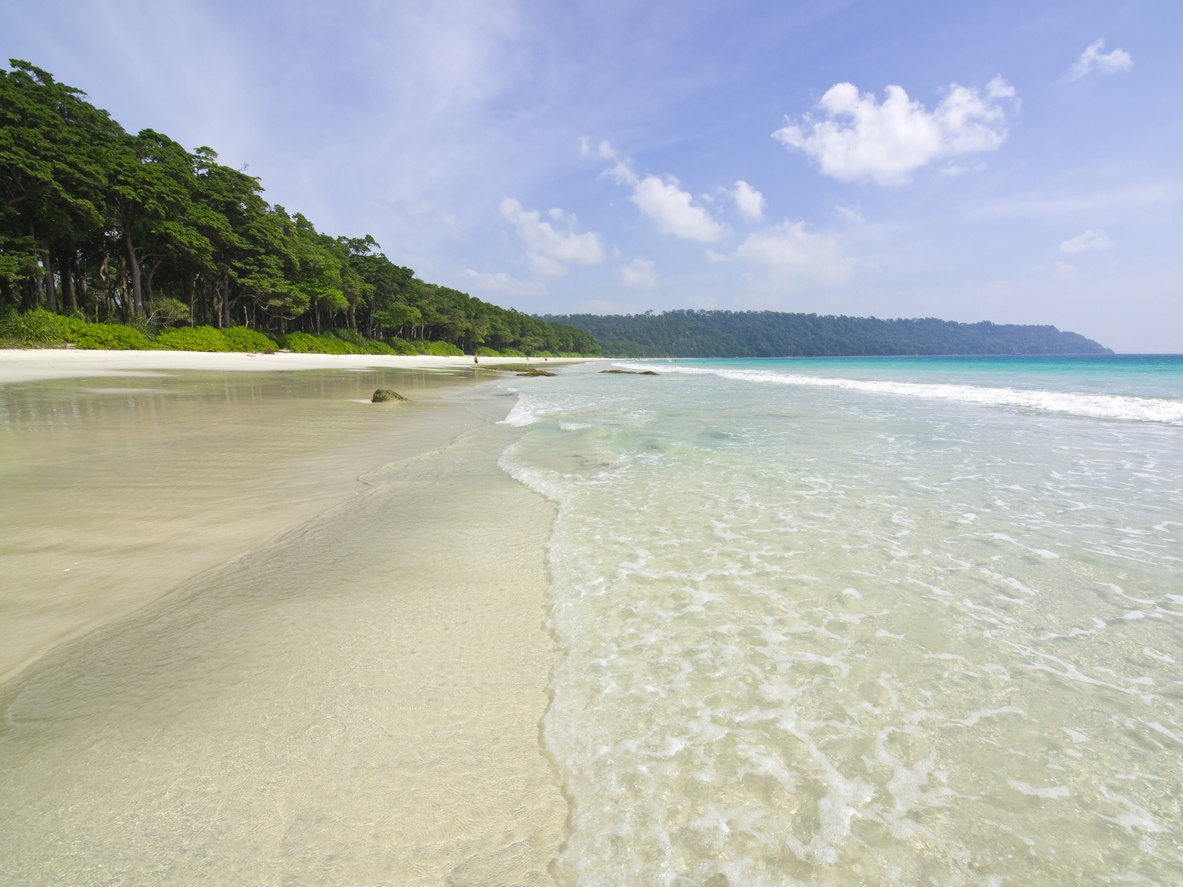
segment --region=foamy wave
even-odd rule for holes
[[[706,374],[734,380],[770,384],[834,388],[894,396],[953,401],[986,405],[1016,407],[1086,417],[1183,425],[1183,402],[1169,399],[1118,395],[1099,395],[1047,390],[1031,390],[935,383],[931,384],[894,381],[876,381],[786,374],[755,370],[737,370],[682,367],[664,367],[663,373]]]
[[[528,402],[525,398],[519,397],[518,401],[505,417],[498,424],[520,427],[528,426],[538,421],[540,417],[535,408],[538,405]]]

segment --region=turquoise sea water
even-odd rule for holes
[[[542,737],[571,802],[570,834],[554,867],[560,881],[583,884],[1178,884],[1183,875],[1183,357],[685,361],[619,365],[661,375],[603,375],[599,364],[579,367],[552,378],[501,382],[520,398],[507,420],[525,434],[501,459],[504,469],[560,504],[550,547],[550,628],[561,651]]]

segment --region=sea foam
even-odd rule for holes
[[[941,400],[984,405],[1013,407],[1092,418],[1149,422],[1183,425],[1183,400],[1119,395],[1102,395],[1050,390],[976,386],[953,384],[925,384],[902,381],[881,381],[801,375],[792,373],[671,366],[662,368],[663,373],[707,374],[737,381],[765,384],[830,388],[901,397]]]

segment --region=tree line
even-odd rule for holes
[[[1049,326],[1001,325],[985,322],[969,324],[933,319],[884,319],[782,312],[674,310],[659,314],[619,315],[546,315],[544,320],[576,326],[597,337],[606,356],[729,358],[918,355],[1001,355],[1102,354],[1111,352],[1093,340]]]
[[[276,334],[342,331],[369,338],[450,342],[470,354],[482,348],[523,353],[599,354],[598,343],[587,332],[486,303],[460,291],[419,280],[412,270],[389,261],[371,236],[335,237],[318,231],[307,217],[264,201],[259,179],[218,163],[216,151],[206,146],[190,152],[164,134],[147,128],[133,136],[77,89],[57,82],[51,74],[26,62],[12,59],[9,70],[0,69],[0,313],[40,309],[90,320],[161,326],[208,325],[219,329],[240,326]]]

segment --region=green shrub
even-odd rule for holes
[[[332,337],[365,350],[368,340],[359,333],[347,328],[333,330],[326,334],[326,337]]]
[[[379,340],[366,340],[366,349],[370,354],[383,355],[395,355],[399,353],[390,346],[384,342]]]
[[[409,341],[396,337],[392,337],[386,341],[393,353],[401,355],[413,355],[419,353]]]
[[[0,341],[10,342],[19,347],[46,345],[58,345],[68,341],[58,321],[63,319],[48,311],[38,309],[24,314],[13,312],[7,314],[0,321]]]
[[[238,326],[226,328],[221,331],[231,351],[238,352],[263,352],[275,350],[278,346],[276,342],[261,332],[245,327]]]
[[[459,347],[447,342],[434,341],[425,343],[427,349],[424,353],[436,356],[464,356],[464,352]]]
[[[300,332],[295,332],[282,337],[281,345],[291,351],[301,353],[338,354],[357,354],[366,352],[356,346],[331,336],[317,336]]]
[[[78,317],[60,316],[41,309],[23,314],[9,315],[0,326],[0,339],[24,346],[73,344],[78,348],[96,350],[147,350],[153,347],[152,343],[139,329],[119,324],[90,324]]]
[[[477,348],[475,356],[498,357],[502,356],[501,353],[489,347],[482,346]]]
[[[380,354],[386,355],[398,353],[384,342],[366,338],[356,331],[348,329],[339,329],[331,332],[330,335],[359,349],[359,353]]]
[[[90,323],[74,317],[58,317],[56,321],[67,342],[75,344],[78,348],[92,350],[148,350],[153,348],[153,344],[140,329],[120,324]]]
[[[209,326],[199,326],[197,327],[181,327],[160,333],[156,338],[156,343],[161,347],[175,350],[207,352],[227,352],[232,350],[229,343],[221,331]]]
[[[502,350],[502,356],[524,358],[528,355],[517,349],[508,348]]]

